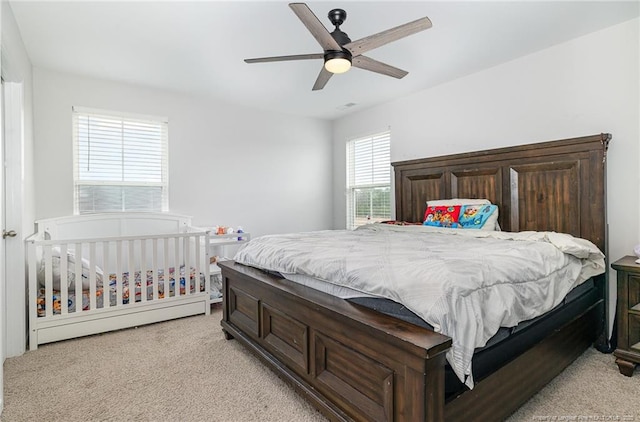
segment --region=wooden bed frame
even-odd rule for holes
[[[223,317],[221,324],[228,339],[235,338],[253,352],[332,421],[417,421],[500,420],[506,418],[564,369],[604,332],[606,317],[606,273],[597,279],[601,294],[596,304],[533,347],[485,378],[476,382],[476,386],[445,402],[444,383],[445,353],[451,345],[450,338],[253,268],[229,261],[221,263],[223,279]],[[563,232],[591,240],[606,254],[605,160],[610,134],[592,136],[394,163],[397,221],[421,221],[427,200],[453,198],[487,198],[499,206],[499,225],[506,231],[534,230]]]

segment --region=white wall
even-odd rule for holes
[[[24,239],[34,232],[35,198],[35,191],[33,173],[34,164],[33,157],[34,146],[33,137],[32,65],[26,51],[12,11],[8,1],[2,0],[2,77],[7,82],[21,83],[23,95],[23,135],[22,146],[16,142],[11,145],[16,156],[22,155],[21,162],[9,158],[7,172],[12,174],[13,180],[21,179],[21,183],[15,183],[7,198],[7,207],[14,211],[7,214],[9,229],[19,232],[17,237],[6,241],[7,255],[7,294],[6,313],[9,322],[7,334],[7,357],[21,355],[25,351],[26,319],[26,292],[25,267],[19,263],[24,262]]]
[[[124,84],[64,74],[36,67],[34,71],[34,97],[36,184],[36,219],[73,214],[73,195],[71,106],[80,106],[169,117],[169,204],[171,212],[194,216],[194,224],[240,226],[254,235],[330,228],[332,224],[332,162],[331,123],[326,121],[265,112],[200,98]]]
[[[382,126],[390,126],[392,138],[391,159],[395,161],[581,136],[609,132],[613,135],[607,158],[607,189],[609,236],[609,255],[611,262],[633,252],[633,245],[640,242],[640,182],[639,31],[640,21],[635,19],[513,61],[338,120],[334,123],[334,228],[345,227],[345,142],[352,137],[377,130]],[[610,284],[612,295],[615,282]]]

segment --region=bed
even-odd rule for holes
[[[228,339],[235,338],[253,352],[331,420],[391,421],[498,420],[506,418],[559,373],[592,344],[606,342],[607,272],[590,278],[562,302],[566,311],[555,307],[526,329],[515,328],[519,340],[500,361],[489,366],[485,373],[474,374],[475,384],[472,389],[450,385],[450,369],[445,356],[452,347],[452,339],[412,320],[368,304],[340,298],[287,279],[279,274],[228,261],[221,263],[223,280],[223,316],[221,324]],[[605,168],[609,133],[591,136],[393,163],[395,179],[396,221],[422,222],[425,211],[425,201],[452,198],[487,198],[500,209],[498,224],[504,232],[547,231],[565,233],[588,240],[606,255]],[[478,355],[482,361],[487,353],[474,354],[474,366]]]
[[[190,218],[173,213],[140,213],[92,214],[37,220],[37,232],[27,239],[29,303],[29,348],[34,351],[41,344],[198,314],[209,314],[212,290],[209,272],[209,230],[192,227]]]

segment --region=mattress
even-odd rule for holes
[[[514,327],[503,327],[489,340],[485,346],[475,350],[472,360],[473,376],[476,381],[480,381],[540,341],[553,331],[561,327],[597,303],[601,296],[598,285],[592,278],[570,291],[563,301],[550,311],[543,315],[523,322]],[[423,327],[433,329],[433,327],[402,305],[388,299],[372,297],[350,297],[348,301]],[[448,363],[445,368],[445,396],[448,400],[458,395],[467,389],[455,374]]]

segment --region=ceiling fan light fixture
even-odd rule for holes
[[[347,72],[351,67],[351,56],[348,52],[342,51],[332,51],[325,54],[325,62],[324,66],[326,70],[332,73],[337,74]]]

